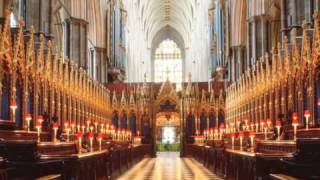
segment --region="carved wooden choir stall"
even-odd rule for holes
[[[50,179],[112,179],[140,160],[146,155],[151,154],[151,146],[142,144],[135,136],[137,132],[129,127],[122,129],[115,127],[111,122],[112,109],[109,90],[103,85],[90,78],[85,71],[70,60],[52,52],[52,45],[50,39],[43,34],[35,34],[32,27],[26,30],[22,21],[17,28],[10,28],[7,17],[1,27],[0,36],[0,129],[0,179],[33,179],[37,178]]]
[[[315,13],[313,26],[303,23],[301,30],[295,28],[291,42],[286,37],[283,43],[274,48],[270,55],[266,54],[254,67],[242,76],[239,81],[232,84],[226,89],[225,96],[226,102],[224,111],[225,117],[225,122],[215,126],[215,128],[205,130],[194,138],[199,140],[192,144],[185,144],[185,155],[193,156],[217,174],[226,179],[241,179],[245,180],[254,179],[320,179],[319,166],[320,126],[320,81],[319,77],[320,47],[320,13]],[[297,36],[298,31],[302,31],[302,36]]]

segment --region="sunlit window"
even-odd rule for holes
[[[182,79],[182,57],[180,48],[177,45],[173,40],[167,39],[162,42],[156,50],[155,53],[155,64],[154,62],[155,68],[154,66],[155,74],[155,82],[162,82],[166,81],[167,77],[172,82],[177,84],[177,88],[178,90],[181,85]]]
[[[162,143],[172,144],[175,143],[176,139],[175,127],[166,126],[162,128]]]

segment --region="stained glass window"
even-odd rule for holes
[[[177,88],[178,90],[180,86],[182,81],[182,59],[181,50],[173,40],[167,39],[162,42],[156,50],[155,53],[155,61],[154,65],[155,77],[155,82],[164,82],[168,78],[172,83],[176,83],[177,84]]]

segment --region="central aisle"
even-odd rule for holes
[[[132,168],[128,170],[125,174],[120,177],[119,180],[219,180],[222,178],[219,178],[195,160],[188,158],[180,158],[179,153],[173,152],[161,152],[163,153],[158,153],[157,158],[146,158]]]

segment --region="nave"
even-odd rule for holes
[[[222,180],[211,172],[208,169],[192,158],[181,158],[178,152],[159,152],[156,158],[146,158],[126,172],[126,173],[119,177],[119,180],[190,180]]]

